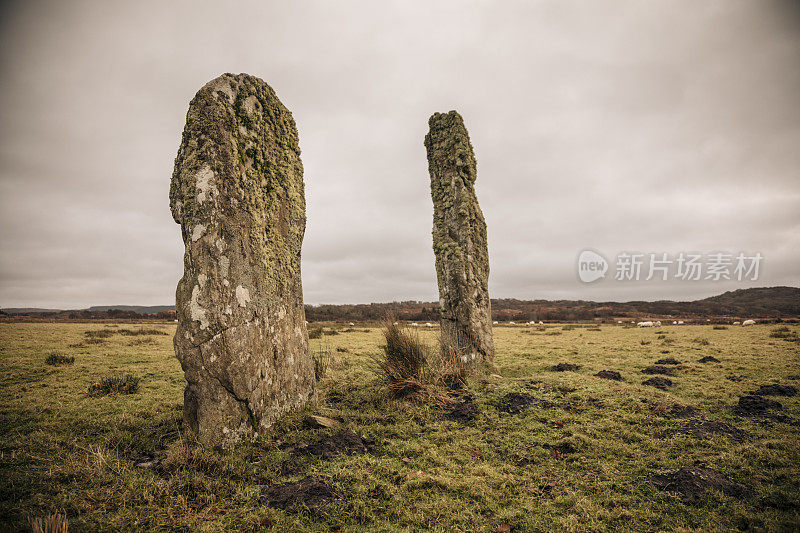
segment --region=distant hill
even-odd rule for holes
[[[704,303],[726,312],[733,312],[745,308],[755,315],[766,314],[772,314],[777,312],[794,315],[800,315],[800,288],[785,287],[771,287],[744,289],[726,292],[720,295],[707,298],[695,303]]]
[[[784,318],[800,316],[800,288],[790,287],[772,287],[736,290],[717,296],[694,301],[662,301],[600,302],[577,300],[536,300],[492,299],[492,319],[502,321],[545,320],[586,320],[620,318],[663,317],[675,316],[688,318],[743,317]],[[438,302],[394,302],[381,304],[334,305],[305,306],[308,321],[345,320],[376,320],[390,315],[404,320],[429,321],[438,319]]]
[[[599,302],[579,300],[534,300],[492,299],[493,320],[505,321],[542,320],[546,321],[581,320],[607,320],[623,318],[635,319],[645,317],[720,318],[736,317],[787,318],[800,317],[800,287],[767,287],[736,290],[696,301],[661,301]],[[438,302],[407,301],[403,302],[305,306],[307,319],[311,321],[351,321],[382,320],[389,315],[404,320],[429,321],[439,320]],[[117,305],[113,306],[96,306],[81,310],[61,310],[30,308],[10,308],[1,310],[8,315],[32,315],[60,319],[144,318],[175,319],[174,306],[145,306]]]

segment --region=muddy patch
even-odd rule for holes
[[[580,365],[562,362],[552,367],[552,370],[556,372],[575,371],[580,370]]]
[[[294,452],[299,455],[312,455],[326,459],[331,459],[339,455],[357,455],[369,453],[377,453],[380,449],[375,443],[364,438],[352,430],[344,429],[333,435],[322,439],[316,443],[295,448]]]
[[[341,495],[321,478],[311,476],[294,483],[290,483],[269,488],[262,494],[261,499],[267,506],[291,512],[307,511],[312,514],[316,514],[329,504],[342,499]]]
[[[776,384],[771,384],[769,385],[761,385],[758,390],[752,393],[753,395],[764,396],[785,396],[789,397],[797,395],[797,390],[795,387],[791,386]]]
[[[658,365],[678,365],[682,363],[673,357],[666,357],[668,358],[663,358],[656,361],[655,364]]]
[[[651,365],[642,370],[642,373],[650,375],[661,375],[674,376],[676,371],[672,368],[666,366],[656,365]]]
[[[698,360],[701,363],[718,363],[721,361],[720,360],[712,356],[706,356]]]
[[[616,371],[603,370],[594,375],[597,377],[612,380],[618,381],[622,381],[623,379],[620,373]]]
[[[724,436],[735,442],[742,442],[746,440],[747,436],[746,432],[732,425],[723,422],[698,419],[690,419],[680,428],[675,432],[678,434],[686,435],[703,440],[709,439],[717,435]]]
[[[479,407],[469,399],[468,399],[454,405],[451,409],[444,414],[444,418],[462,424],[466,424],[476,419],[481,412]]]
[[[653,474],[650,479],[651,483],[660,491],[675,493],[683,500],[689,502],[695,502],[701,499],[710,492],[718,491],[730,497],[741,499],[748,497],[751,493],[750,489],[744,485],[733,482],[722,473],[700,464],[690,465],[674,471]]]
[[[498,403],[498,407],[500,411],[511,414],[517,414],[523,411],[532,403],[534,399],[532,395],[525,393],[513,392],[505,395]]]
[[[734,408],[734,412],[742,416],[756,416],[769,414],[770,411],[782,409],[782,404],[776,401],[765,398],[761,396],[753,395],[747,395],[739,397],[738,405]]]
[[[662,377],[654,377],[642,382],[642,384],[654,387],[662,390],[666,390],[674,385],[670,379]]]

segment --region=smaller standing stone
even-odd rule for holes
[[[455,110],[444,114],[436,113],[429,118],[429,132],[425,138],[434,208],[433,240],[440,299],[442,338],[447,345],[457,347],[464,362],[476,363],[484,358],[492,360],[494,354],[491,315],[491,304],[488,292],[489,265],[486,224],[475,193],[474,185],[477,174],[474,152],[462,118]]]

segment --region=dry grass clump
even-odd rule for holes
[[[101,396],[111,394],[131,394],[137,392],[140,382],[140,378],[130,375],[123,376],[113,376],[105,378],[98,382],[96,382],[90,386],[88,391],[91,396]]]
[[[312,351],[312,360],[313,358],[315,376],[317,381],[323,379],[327,374],[332,364],[332,355],[329,347],[326,345]]]
[[[419,395],[426,387],[425,369],[428,358],[428,348],[421,340],[418,333],[407,330],[388,322],[383,331],[386,344],[383,347],[383,356],[377,360],[380,373],[388,387],[389,395],[394,398],[404,398]]]
[[[54,353],[50,353],[45,360],[46,364],[55,366],[58,365],[69,365],[74,363],[75,357]]]
[[[378,370],[388,389],[390,397],[397,399],[432,400],[437,403],[450,403],[449,392],[464,386],[470,366],[464,362],[465,358],[458,347],[448,346],[440,337],[438,351],[423,342],[418,332],[387,322],[383,329],[384,338],[386,343],[383,347],[383,354],[377,358]]]
[[[131,336],[154,335],[168,335],[169,333],[165,331],[159,329],[153,328],[147,329],[141,328],[143,329],[120,329],[115,332],[119,334],[125,336]]]
[[[43,517],[37,517],[30,520],[30,528],[33,533],[68,533],[68,521],[66,514],[58,513],[53,513]]]
[[[101,329],[99,330],[87,330],[84,334],[87,339],[102,339],[107,338],[117,332],[111,329]]]

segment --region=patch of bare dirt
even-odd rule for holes
[[[580,369],[580,365],[562,362],[552,367],[552,370],[557,372],[572,371],[576,371]]]
[[[661,375],[674,376],[676,371],[672,368],[666,366],[656,365],[651,365],[642,370],[642,373],[650,375]]]
[[[280,509],[290,512],[297,512],[305,510],[315,514],[334,501],[341,500],[342,496],[330,485],[325,482],[321,477],[309,476],[295,483],[291,483],[270,487],[262,494],[261,499],[267,506]]]
[[[525,393],[513,392],[505,395],[498,404],[500,411],[512,414],[516,414],[521,412],[527,408],[532,403],[534,399],[532,395]]]
[[[674,385],[670,379],[658,376],[645,380],[642,384],[654,387],[662,390],[666,390]]]
[[[720,360],[712,356],[706,356],[698,360],[701,363],[718,363],[721,361]]]
[[[743,395],[745,396],[740,396],[738,404],[733,410],[738,414],[744,416],[754,416],[767,414],[771,410],[781,410],[783,405],[776,401],[765,398],[761,396],[753,395]]]
[[[295,448],[295,453],[301,455],[312,455],[328,460],[340,455],[357,455],[369,453],[377,453],[380,447],[375,443],[364,438],[360,435],[353,431],[348,429],[344,429],[333,435],[325,438],[315,443]]]
[[[623,379],[620,373],[616,371],[603,370],[594,375],[597,377],[612,380],[618,381],[622,381]]]
[[[655,364],[658,365],[678,365],[682,363],[673,357],[666,357],[668,358],[663,358],[656,361]]]
[[[671,379],[667,378],[662,378],[661,376],[658,376],[642,381],[642,385],[646,385],[657,388],[657,389],[666,390],[674,385]]]
[[[449,420],[462,424],[466,424],[474,420],[481,412],[479,407],[469,399],[467,399],[454,405],[450,410],[445,413],[444,417]]]
[[[651,483],[659,490],[678,494],[684,501],[695,502],[701,499],[710,492],[718,491],[730,497],[741,499],[750,496],[751,490],[747,486],[733,482],[722,473],[716,470],[708,468],[701,464],[695,464],[690,466],[686,466],[674,471],[653,474],[650,479]]]
[[[792,386],[776,384],[771,384],[769,385],[761,385],[758,390],[752,393],[753,395],[764,396],[785,396],[789,397],[797,395],[797,389]]]

